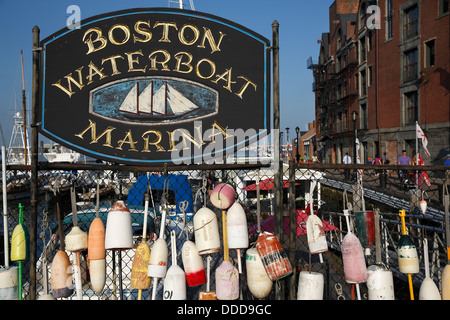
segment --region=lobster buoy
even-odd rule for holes
[[[385,267],[381,265],[370,265],[367,269],[368,276],[367,280],[368,294],[368,300],[395,300],[394,287],[393,276],[392,272]]]
[[[87,249],[88,237],[87,233],[83,231],[80,227],[76,226],[75,225],[67,235],[66,234],[65,240],[66,246],[66,250],[73,252],[81,251]]]
[[[256,245],[256,248],[260,256],[263,263],[265,269],[269,277],[272,281],[276,281],[289,275],[292,273],[292,267],[286,253],[283,249],[281,244],[276,236],[268,232],[262,232],[258,237]]]
[[[90,260],[97,260],[106,258],[105,237],[105,227],[103,222],[100,217],[96,217],[92,222],[89,229],[88,236],[88,255]]]
[[[148,264],[147,275],[154,278],[164,278],[166,274],[167,269],[168,253],[168,248],[165,240],[159,237],[154,243],[151,249],[150,259]]]
[[[0,300],[18,300],[18,295],[19,291],[18,288],[19,280],[19,276],[18,267],[14,266],[9,268],[0,268]]]
[[[424,244],[424,249],[425,271],[425,278],[422,283],[420,288],[419,295],[419,300],[441,300],[441,296],[438,288],[433,280],[430,276],[429,264],[428,243],[427,239],[426,238],[423,240]]]
[[[199,254],[196,246],[194,242],[187,240],[183,243],[182,251],[182,260],[185,272],[187,283],[189,287],[197,286],[206,283],[206,275],[204,266],[202,258]]]
[[[90,281],[92,289],[98,294],[102,294],[101,293],[104,287],[106,280],[106,259],[98,259],[94,260],[89,260],[89,265]]]
[[[133,247],[133,242],[131,214],[126,204],[122,200],[118,200],[113,206],[108,214],[105,235],[105,249],[119,250],[122,249],[128,249]]]
[[[28,259],[29,255],[29,239],[28,232],[25,226],[20,222],[15,228],[12,234],[11,241],[11,261],[22,261]]]
[[[360,211],[355,213],[356,230],[356,234],[360,241],[362,246],[366,249],[365,252],[366,255],[370,255],[370,249],[374,243],[375,237],[374,211]]]
[[[52,295],[56,298],[66,298],[72,295],[73,291],[72,274],[72,268],[70,260],[65,251],[58,251],[55,256],[52,263],[51,270],[51,279]]]
[[[199,209],[195,215],[193,221],[194,227],[195,243],[197,247],[199,255],[204,255],[218,252],[221,250],[220,237],[219,233],[217,217],[215,213],[209,208],[204,207]]]
[[[366,264],[364,255],[363,248],[358,238],[352,233],[348,233],[344,238],[342,244],[342,255],[345,278],[347,283],[357,284],[366,282],[368,277]]]
[[[200,291],[199,294],[199,300],[218,300],[217,297],[216,291],[210,290],[210,277],[211,265],[210,267],[211,261],[211,257],[209,254],[207,257],[207,267],[206,276],[207,280],[206,285],[206,291],[204,290]]]
[[[228,248],[237,250],[238,263],[238,267],[239,273],[242,273],[241,258],[241,254],[240,250],[243,249],[248,248],[249,244],[248,228],[247,224],[247,220],[245,212],[243,208],[239,203],[235,202],[228,210],[227,216]]]
[[[323,300],[324,284],[324,278],[322,273],[305,271],[301,271],[299,275],[298,288],[297,296],[297,300]]]
[[[210,198],[211,203],[217,208],[220,209],[227,209],[234,203],[236,194],[234,188],[229,185],[225,183],[221,183],[216,186],[211,193]]]
[[[164,280],[164,287],[163,300],[186,300],[186,278],[185,273],[182,268],[177,265],[177,260],[176,243],[175,232],[173,229],[171,232],[171,248],[172,264],[167,273]]]
[[[419,261],[416,247],[413,242],[411,238],[407,235],[402,235],[398,242],[398,261],[400,272],[408,274],[414,274],[419,273]]]
[[[425,214],[427,207],[427,202],[425,200],[421,200],[419,204],[421,210],[423,214]]]
[[[256,248],[251,248],[246,251],[246,255],[245,262],[246,260],[247,281],[247,285],[250,291],[255,298],[259,299],[263,299],[267,297],[270,293],[272,289],[273,283],[271,279],[269,278]]]
[[[151,279],[148,275],[148,267],[151,254],[150,248],[146,242],[141,242],[136,249],[132,264],[131,279],[131,287],[135,289],[141,290],[148,289],[151,283]]]
[[[323,224],[322,220],[312,213],[308,218],[306,222],[307,236],[308,246],[311,254],[319,254],[322,263],[322,258],[321,253],[328,251],[328,246],[324,231]]]

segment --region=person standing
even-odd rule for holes
[[[411,165],[411,158],[407,155],[406,150],[402,150],[402,154],[398,157],[397,162],[398,165]],[[399,174],[400,182],[403,183],[404,175],[403,171],[401,170],[399,170]]]
[[[446,166],[450,166],[450,154],[447,154],[447,159],[445,160],[443,165]]]
[[[350,164],[352,163],[351,158],[348,154],[347,152],[343,158],[343,163],[346,164]]]

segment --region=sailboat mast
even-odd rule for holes
[[[25,165],[28,165],[28,151],[27,142],[26,115],[26,105],[25,86],[24,75],[23,56],[23,52],[21,49],[21,59],[22,79],[23,88],[22,93],[22,102],[23,122],[23,132],[24,138],[23,136],[24,144],[24,157]]]
[[[165,114],[167,117],[167,82],[165,82]]]
[[[137,82],[136,85],[136,114],[138,115],[140,114],[139,105],[139,82]]]

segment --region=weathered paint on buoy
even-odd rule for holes
[[[272,281],[278,280],[282,278],[287,276],[292,273],[292,267],[286,253],[283,249],[280,242],[276,236],[268,232],[264,232],[259,235],[257,240],[256,247],[264,266],[267,273],[269,277]]]
[[[392,272],[383,266],[375,265],[370,265],[367,269],[368,276],[367,280],[368,294],[368,300],[395,300],[393,276]]]
[[[204,255],[218,252],[221,250],[220,237],[219,233],[217,215],[210,209],[205,207],[198,210],[194,217],[193,221],[194,227],[195,244],[197,247],[199,255]]]
[[[402,235],[398,242],[398,261],[400,272],[408,274],[414,274],[419,273],[419,261],[416,247],[412,241],[412,239],[407,235]]]
[[[18,300],[18,297],[19,271],[18,267],[14,266],[7,268],[0,268],[0,300]]]
[[[105,227],[103,222],[100,217],[96,217],[92,222],[89,229],[88,236],[88,251],[89,259],[91,260],[106,259],[105,238]]]
[[[218,300],[217,297],[217,295],[215,291],[200,291],[199,296],[199,300]]]
[[[66,234],[65,240],[66,250],[73,252],[79,251],[87,249],[88,245],[88,237],[87,233],[83,231],[80,227],[76,226],[75,225],[67,235]]]
[[[217,300],[236,300],[239,296],[239,275],[238,270],[234,267],[230,261],[223,261],[221,265],[215,270],[216,289]]]
[[[152,247],[147,271],[147,276],[155,278],[164,278],[166,274],[167,269],[168,253],[168,248],[165,240],[158,238],[154,243]]]
[[[342,244],[342,256],[345,278],[347,283],[353,283],[357,284],[366,282],[368,277],[366,264],[364,255],[363,248],[358,238],[354,234],[348,233],[344,238]]]
[[[118,200],[113,206],[108,214],[106,227],[105,238],[105,249],[109,249],[116,250],[132,248],[133,246],[132,223],[131,218],[131,214],[126,204],[122,200]]]
[[[419,204],[421,210],[424,215],[426,212],[427,206],[427,202],[425,200],[421,200]]]
[[[131,288],[143,290],[149,288],[151,283],[151,278],[147,275],[149,261],[151,254],[150,248],[147,243],[141,242],[136,249],[132,264],[131,279]]]
[[[11,238],[11,261],[21,261],[25,260],[29,258],[29,237],[28,232],[26,228],[23,224],[19,223],[14,229]]]
[[[247,285],[250,291],[255,298],[259,299],[263,299],[269,295],[272,289],[273,283],[271,279],[269,278],[256,248],[251,248],[246,251],[246,259],[247,281]]]
[[[323,226],[323,223],[321,219],[315,215],[311,214],[306,221],[307,235],[308,246],[311,254],[319,254],[328,251],[328,246]]]
[[[360,211],[355,213],[356,230],[356,234],[360,241],[362,246],[369,251],[365,253],[370,255],[370,249],[374,243],[375,237],[375,233],[374,212],[372,211]]]
[[[176,241],[175,232],[173,229],[171,232],[171,250],[172,264],[166,274],[164,281],[163,300],[186,300],[186,278],[185,273],[182,268],[177,265],[177,258]]]
[[[101,294],[105,285],[106,279],[106,259],[97,259],[95,260],[90,260],[89,265],[90,277],[90,281],[92,289],[98,294]]]
[[[66,252],[62,251],[58,251],[55,256],[52,263],[51,270],[51,281],[52,295],[56,298],[64,298],[68,297],[73,294],[72,270],[72,266]]]
[[[182,260],[186,277],[187,282],[189,287],[191,287],[203,284],[206,282],[206,275],[204,266],[203,261],[194,242],[188,240],[184,242],[182,249]]]
[[[228,248],[237,250],[238,263],[238,267],[239,273],[242,273],[241,249],[246,249],[249,245],[249,241],[247,219],[246,214],[243,208],[239,203],[235,202],[228,210],[227,215],[227,230]]]
[[[322,273],[305,271],[301,271],[299,275],[298,285],[297,300],[323,300],[324,284],[324,278]]]
[[[210,198],[211,203],[217,208],[220,209],[227,209],[234,203],[236,194],[234,188],[229,185],[225,183],[221,183],[216,186],[211,193]]]

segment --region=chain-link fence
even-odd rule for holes
[[[276,233],[293,267],[293,274],[274,282],[270,294],[264,299],[295,299],[300,271],[308,270],[324,274],[324,300],[368,298],[368,284],[362,282],[355,291],[355,285],[346,282],[342,258],[342,242],[349,230],[356,233],[355,212],[375,211],[376,238],[365,250],[366,266],[383,265],[393,273],[395,298],[399,300],[409,300],[410,294],[407,275],[400,272],[398,264],[398,243],[402,234],[399,210],[406,210],[406,229],[417,249],[420,266],[419,273],[412,274],[413,290],[417,300],[420,286],[426,275],[424,259],[424,239],[428,239],[429,265],[430,275],[440,290],[442,283],[442,273],[447,261],[444,204],[448,175],[445,167],[439,167],[301,164],[282,165],[282,193],[275,191],[275,172],[269,167],[240,166],[195,170],[181,167],[180,171],[148,172],[146,168],[138,168],[79,165],[54,166],[41,164],[38,174],[38,209],[36,238],[36,297],[52,290],[50,283],[52,261],[60,248],[58,214],[59,210],[64,234],[69,233],[74,226],[70,189],[75,188],[78,227],[87,233],[94,218],[99,216],[106,226],[108,214],[116,200],[124,200],[131,212],[134,244],[132,248],[121,250],[107,250],[106,263],[106,282],[100,294],[92,290],[89,269],[89,253],[84,249],[80,254],[83,299],[138,299],[138,290],[131,288],[131,269],[136,248],[143,239],[144,196],[147,191],[150,195],[146,240],[150,247],[159,238],[163,212],[166,217],[163,230],[169,253],[167,269],[171,267],[171,232],[176,233],[177,265],[183,268],[181,249],[186,240],[194,241],[193,216],[203,205],[216,212],[222,242],[222,212],[211,204],[209,195],[214,186],[221,182],[228,182],[236,191],[236,201],[242,205],[246,212],[250,247],[254,247],[260,232]],[[2,222],[7,221],[8,241],[18,221],[19,203],[25,206],[24,225],[28,228],[31,215],[30,204],[30,173],[22,166],[8,166],[6,171],[7,191],[7,213]],[[310,206],[312,200],[314,214],[322,220],[329,251],[318,254],[310,254],[305,224],[311,212]],[[245,251],[240,249],[242,271],[239,275],[239,291],[243,300],[255,299],[247,285]],[[163,299],[164,279],[152,280],[150,287],[142,292],[142,299],[151,299],[156,284],[155,299]],[[215,290],[215,271],[224,259],[223,245],[222,251],[211,255],[209,283],[211,290]],[[30,259],[23,261],[23,299],[30,299]],[[197,300],[201,291],[206,291],[207,283],[193,287],[187,286],[187,300]],[[230,260],[237,266],[238,251],[229,248]],[[75,263],[76,253],[67,252],[71,262]],[[423,199],[427,204],[426,212],[422,212],[420,203]],[[343,212],[349,212],[349,227]],[[17,265],[18,261],[8,261],[11,266]],[[206,268],[208,256],[202,256]],[[75,292],[67,299],[77,299]],[[2,245],[2,262],[6,262]],[[276,203],[282,204],[279,211]]]

